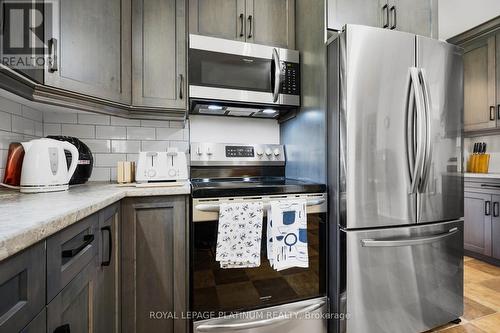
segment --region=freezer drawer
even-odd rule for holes
[[[342,232],[346,246],[346,303],[344,308],[349,316],[345,324],[346,331],[351,333],[366,332],[400,333],[405,332],[421,332],[459,318],[463,313],[463,220],[415,226],[372,230]]]
[[[322,297],[303,301],[276,306],[258,310],[240,313],[236,315],[194,322],[193,333],[200,333],[207,332],[228,333],[302,333],[306,332],[323,333],[327,333],[327,323],[324,315],[327,311],[327,297]]]

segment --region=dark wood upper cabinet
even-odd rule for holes
[[[53,11],[53,16],[51,20],[45,20],[46,25],[52,25],[46,27],[46,42],[55,61],[48,64],[45,73],[45,85],[121,103],[130,104],[131,100],[131,85],[130,68],[131,54],[130,29],[131,25],[130,16],[130,0],[106,0],[76,1],[52,1]]]
[[[291,49],[295,49],[295,0],[275,0],[271,1],[265,0],[189,0],[190,33],[267,45]]]
[[[132,0],[133,7],[132,16],[133,35],[132,40],[132,88],[133,94],[132,103],[136,108],[142,106],[172,109],[187,109],[187,104],[186,57],[187,48],[186,5],[185,0]]]

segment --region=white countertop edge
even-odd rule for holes
[[[94,189],[99,190],[111,191],[111,193],[103,193],[101,197],[94,200],[87,201],[80,206],[68,209],[67,211],[53,215],[48,214],[38,219],[34,218],[33,221],[21,226],[18,225],[14,219],[10,222],[5,220],[0,217],[0,227],[10,227],[8,232],[6,233],[0,228],[0,262],[5,259],[47,238],[61,230],[126,197],[164,196],[181,195],[190,195],[190,183],[186,181],[185,185],[173,187],[156,187],[146,188],[122,187],[115,184],[95,184],[83,185],[88,187],[90,196]],[[19,200],[8,210],[25,209],[29,209],[29,203],[24,204],[23,199],[32,199],[36,196],[45,194],[22,194],[14,192],[5,195]],[[2,198],[0,194],[0,214],[3,207]],[[72,194],[71,189],[65,194],[68,194],[68,199],[73,199],[69,196]],[[20,207],[15,207],[17,203]]]
[[[500,179],[500,173],[464,173],[464,177],[467,178],[487,178]]]

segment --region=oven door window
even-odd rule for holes
[[[264,92],[271,92],[271,59],[266,59],[250,57],[193,49],[189,50],[189,81],[190,85],[213,87]]]
[[[193,236],[194,248],[192,270],[193,274],[192,289],[192,311],[208,311],[222,312],[245,311],[325,295],[325,285],[326,253],[325,244],[326,226],[324,214],[309,214],[308,219],[308,238],[309,268],[291,268],[277,272],[272,268],[267,260],[266,245],[263,240],[261,250],[261,266],[256,268],[228,269],[221,269],[219,263],[215,259],[217,232],[218,225],[217,221],[193,223],[194,237]],[[267,239],[264,226],[262,239]]]

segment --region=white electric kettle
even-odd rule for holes
[[[34,193],[60,191],[66,190],[70,187],[68,184],[78,164],[79,154],[78,149],[72,144],[68,142],[45,138],[22,143],[25,153],[21,170],[20,191],[24,193]],[[71,164],[68,169],[66,160],[65,149],[71,153]]]

